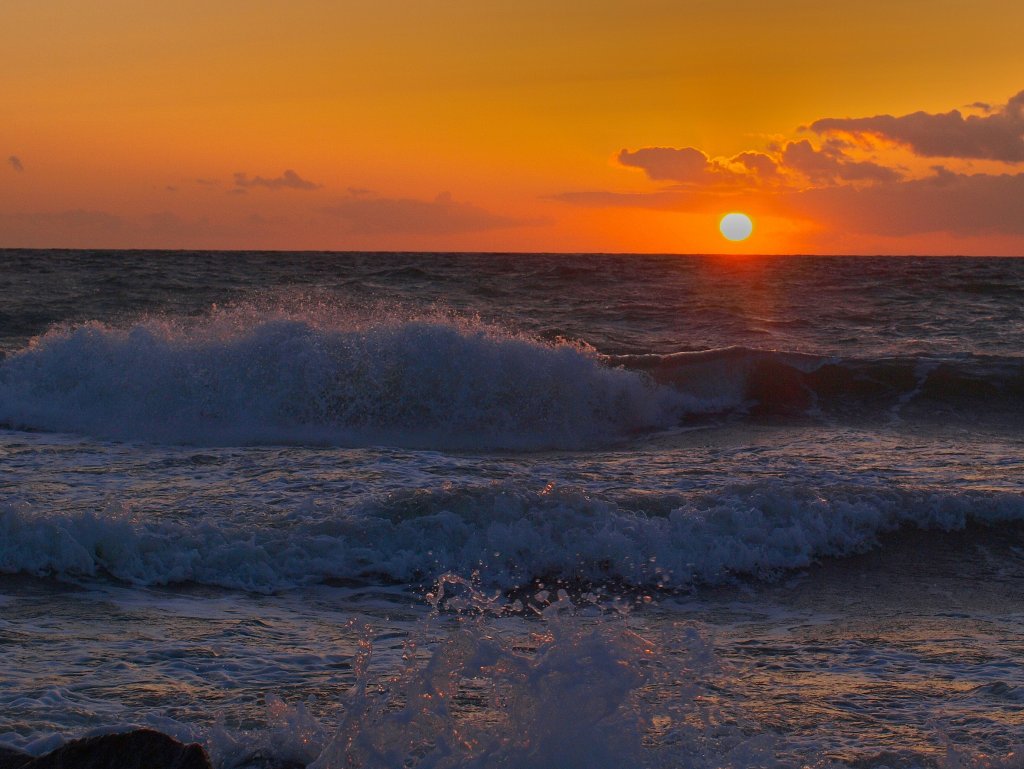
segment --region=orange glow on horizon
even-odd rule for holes
[[[576,0],[554,6],[533,0],[503,9],[462,0],[430,7],[394,0],[369,5],[302,0],[289,4],[185,1],[155,8],[124,0],[9,1],[0,13],[5,78],[0,127],[0,247],[270,248],[275,249],[834,253],[1024,253],[1018,208],[997,203],[1024,190],[1023,162],[997,157],[934,157],[917,153],[906,141],[844,123],[829,135],[800,129],[820,120],[960,112],[982,120],[1024,88],[1024,50],[1018,45],[1024,5],[1006,0],[983,0],[939,13],[916,1],[901,6],[870,0],[853,15],[844,7],[785,0],[769,8],[749,0],[735,6],[652,3],[640,7]],[[757,222],[754,238],[723,241],[716,221],[724,211],[745,211]],[[947,184],[949,212],[933,188]]]

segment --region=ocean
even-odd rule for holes
[[[1019,767],[1024,764],[1024,267],[1022,259],[390,253],[79,251],[0,250],[0,744],[40,755],[72,738],[146,726],[204,746],[216,767],[603,769],[723,767]]]

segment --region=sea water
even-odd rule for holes
[[[38,755],[75,737],[145,725],[205,745],[218,767],[288,764],[321,767],[480,767],[1021,766],[1024,726],[1024,260],[986,259],[558,255],[3,251],[0,268],[0,742]]]

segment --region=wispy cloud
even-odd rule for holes
[[[598,190],[568,191],[551,195],[547,198],[577,206],[595,208],[640,208],[672,212],[701,210],[716,203],[718,196],[713,197],[698,191],[685,191],[669,188],[651,192],[622,192]]]
[[[24,166],[22,162],[18,156],[14,155],[10,155],[8,158],[8,164],[12,167],[14,171],[19,172],[19,173],[24,171]]]
[[[442,193],[432,200],[376,197],[361,190],[329,207],[323,208],[323,212],[344,221],[347,233],[360,235],[396,234],[447,235],[521,226],[539,223],[499,215],[470,203],[456,201],[447,193]]]
[[[235,172],[234,177],[234,184],[240,188],[248,188],[261,187],[273,190],[289,189],[310,191],[319,189],[324,185],[301,178],[294,170],[289,169],[284,171],[282,175],[272,178],[265,178],[261,176],[250,177],[244,172]]]
[[[99,210],[68,210],[7,213],[0,211],[0,227],[4,240],[3,245],[17,247],[70,247],[131,248],[140,247],[181,248],[202,247],[209,243],[232,243],[241,238],[249,238],[257,244],[262,236],[275,234],[277,224],[254,215],[243,218],[210,220],[206,217],[184,218],[172,212],[162,211],[137,216],[122,216]]]
[[[835,228],[870,234],[904,236],[935,232],[944,232],[960,236],[992,234],[1024,235],[1024,174],[957,174],[937,166],[934,174],[923,178],[863,187],[838,186],[805,190],[780,201],[792,214],[831,221]]]
[[[75,209],[71,210],[40,212],[0,213],[0,231],[4,232],[6,245],[60,246],[83,242],[90,243],[95,242],[104,243],[109,236],[120,234],[125,223],[121,217],[102,211]]]

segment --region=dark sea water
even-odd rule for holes
[[[1021,767],[1024,747],[1024,259],[23,251],[0,253],[0,742],[39,754],[80,735],[146,725],[206,746],[218,766],[617,769],[659,767]]]

